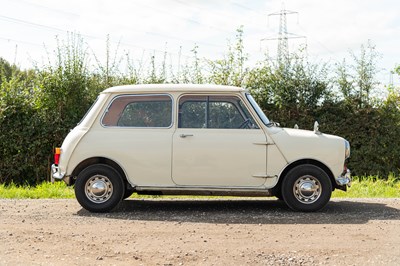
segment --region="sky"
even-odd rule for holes
[[[287,31],[293,36],[299,36],[303,38],[289,39],[289,51],[294,51],[306,45],[309,60],[316,63],[323,62],[334,64],[344,60],[351,62],[350,51],[358,55],[361,45],[367,45],[369,40],[380,54],[377,66],[379,70],[377,78],[384,86],[393,83],[400,86],[399,77],[390,73],[400,62],[400,2],[396,0],[289,0],[283,1],[274,0],[92,0],[0,0],[0,57],[25,68],[45,62],[57,46],[57,40],[66,40],[69,33],[76,33],[81,35],[90,54],[95,54],[97,58],[92,58],[91,62],[95,67],[97,60],[101,62],[105,60],[107,35],[110,40],[111,51],[117,51],[118,57],[127,54],[139,64],[148,62],[151,55],[161,58],[165,56],[172,65],[178,65],[193,59],[193,47],[198,46],[197,50],[199,58],[216,59],[221,58],[227,51],[228,43],[234,43],[237,28],[243,26],[244,51],[248,54],[250,64],[255,65],[257,61],[264,59],[266,51],[271,58],[276,58],[277,48],[277,40],[271,40],[278,36],[280,21],[280,15],[273,15],[284,9],[295,12],[286,16]]]

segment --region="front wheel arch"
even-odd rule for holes
[[[295,167],[290,170],[282,181],[281,190],[282,195],[285,202],[290,208],[296,211],[301,211],[308,212],[317,211],[325,207],[330,200],[333,188],[329,177],[325,171],[317,166],[309,164],[303,164]]]
[[[303,159],[301,160],[295,161],[286,166],[279,176],[279,178],[277,184],[271,189],[274,196],[278,196],[278,198],[282,199],[281,196],[281,189],[282,183],[285,177],[289,171],[296,167],[300,165],[304,165],[306,164],[313,165],[322,169],[329,177],[332,184],[332,189],[339,188],[337,184],[336,183],[334,176],[331,170],[324,164],[319,161],[311,159]]]

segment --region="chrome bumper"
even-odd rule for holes
[[[336,183],[341,186],[346,186],[346,184],[349,188],[351,185],[351,171],[348,169],[347,169],[343,171],[343,172],[340,176],[336,178]]]
[[[64,179],[65,174],[61,173],[61,171],[59,167],[57,165],[53,164],[51,167],[51,180],[52,182],[56,181],[60,181]]]

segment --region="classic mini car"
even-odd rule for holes
[[[112,87],[103,91],[81,121],[66,137],[61,147],[55,149],[55,162],[52,166],[52,177],[57,180],[63,180],[69,185],[75,185],[76,198],[83,208],[93,212],[108,212],[134,192],[140,194],[179,195],[275,196],[283,200],[292,209],[298,211],[317,211],[327,204],[334,189],[346,190],[351,181],[350,173],[345,164],[350,154],[350,143],[341,137],[320,133],[317,127],[312,131],[284,128],[268,119],[247,90],[238,87],[210,85],[161,84],[157,85],[136,85]]]

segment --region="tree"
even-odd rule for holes
[[[210,83],[238,86],[242,86],[248,71],[245,67],[245,63],[248,58],[247,54],[244,52],[243,37],[243,27],[240,27],[237,31],[236,38],[236,42],[233,46],[228,44],[228,51],[226,56],[222,59],[211,61],[207,61],[210,68],[210,75],[209,79]]]
[[[370,95],[373,90],[379,83],[376,79],[376,75],[378,72],[376,64],[379,57],[379,53],[377,53],[375,45],[372,44],[371,41],[368,41],[367,45],[361,45],[360,54],[358,57],[355,53],[351,53],[355,64],[352,69],[355,71],[355,79],[356,97],[360,103],[360,107],[366,104],[370,104]]]

